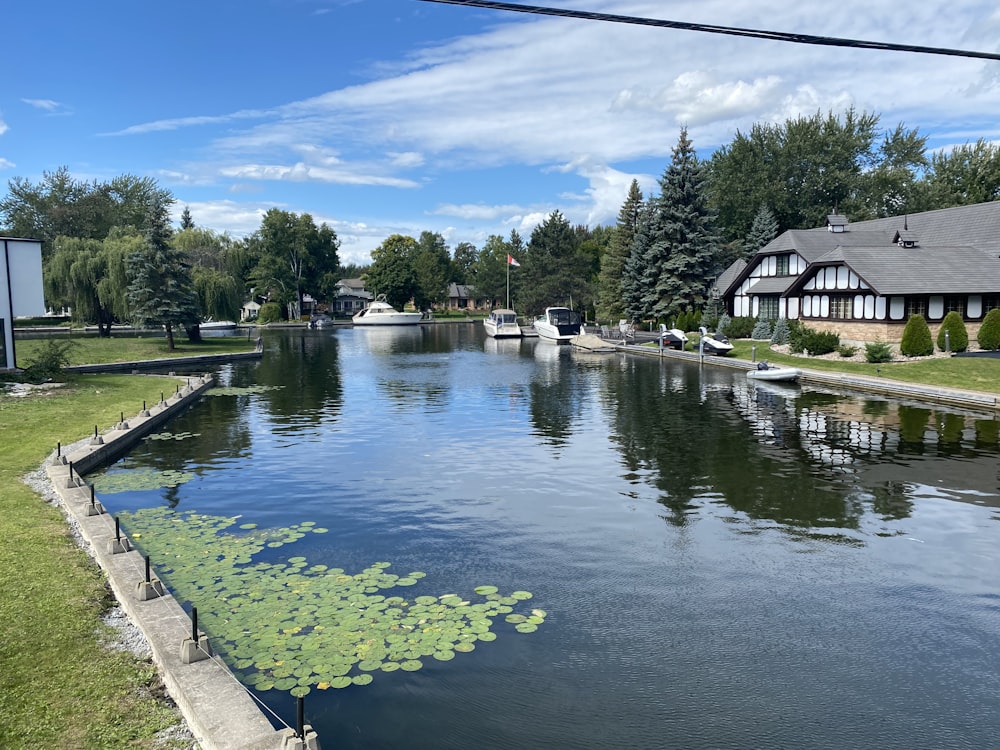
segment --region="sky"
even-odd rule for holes
[[[342,263],[369,264],[371,251],[392,234],[440,233],[451,248],[464,241],[481,248],[488,237],[518,231],[527,242],[533,228],[557,209],[572,225],[613,225],[633,178],[648,196],[667,167],[683,126],[703,159],[755,124],[854,108],[879,115],[886,130],[901,123],[929,137],[929,149],[943,149],[977,140],[1000,141],[1000,61],[802,45],[689,31],[525,14],[412,0],[176,0],[171,3],[59,0],[5,3],[0,82],[0,196],[14,176],[36,181],[64,165],[76,179],[105,181],[124,173],[152,177],[175,196],[174,219],[187,206],[196,225],[240,237],[255,231],[268,208],[309,214],[337,231]],[[1000,53],[1000,8],[995,1],[801,0],[679,0],[673,1],[559,0],[531,4],[650,18]]]

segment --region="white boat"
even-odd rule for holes
[[[222,320],[224,321],[215,321],[210,319],[198,324],[201,331],[226,330],[232,330],[236,329],[237,325],[234,321]]]
[[[765,361],[758,363],[756,369],[747,371],[747,377],[754,380],[765,381],[794,381],[798,379],[801,373],[798,368],[783,366],[770,365]]]
[[[520,326],[517,321],[517,316],[516,312],[510,309],[494,309],[484,320],[484,328],[487,335],[493,338],[518,338],[522,336],[522,332]]]
[[[540,339],[558,343],[569,343],[572,338],[581,333],[582,319],[577,311],[564,307],[548,307],[543,315],[535,319],[534,327]]]
[[[402,312],[398,311],[385,301],[384,295],[380,295],[376,300],[372,302],[363,310],[355,314],[352,318],[354,326],[413,325],[419,324],[423,318],[423,314],[419,312]]]
[[[701,352],[707,355],[724,356],[733,350],[733,346],[725,336],[709,334],[705,327],[700,327],[701,339],[699,345]]]

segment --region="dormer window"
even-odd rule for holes
[[[897,231],[893,239],[894,244],[904,248],[913,248],[917,246],[917,239],[914,233],[906,229]]]
[[[848,220],[846,216],[835,214],[827,215],[827,225],[828,231],[836,233],[842,233],[847,231]]]

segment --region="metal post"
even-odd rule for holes
[[[69,461],[68,465],[69,469],[68,475],[70,481],[73,481],[73,473],[74,471],[73,466],[73,462]]]
[[[120,423],[124,423],[124,411],[120,412]]]
[[[752,362],[756,362],[756,345],[752,345],[751,349],[752,351],[752,356],[751,360]]]
[[[115,520],[115,536],[116,542],[121,542],[120,535],[120,519],[116,515]]]
[[[950,331],[945,330],[945,353],[950,353]]]
[[[145,557],[145,581],[148,585],[151,581],[150,558],[147,554]]]
[[[57,442],[57,458],[61,458],[61,442]]]
[[[296,736],[301,739],[304,739],[305,735],[304,728],[304,698],[300,696],[297,699],[297,721]]]
[[[193,606],[191,610],[192,632],[192,641],[197,644],[199,640],[198,629],[198,623],[197,608]]]
[[[96,502],[95,489],[94,485],[90,485],[90,501],[92,507],[96,507]]]

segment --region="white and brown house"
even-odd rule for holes
[[[899,342],[910,314],[923,314],[934,333],[948,311],[957,311],[965,322],[970,339],[974,339],[986,312],[1000,306],[1000,201],[852,223],[839,214],[828,215],[826,227],[808,230],[788,230],[762,248],[741,268],[735,265],[720,278],[718,285],[728,314],[734,317],[780,318],[798,319],[814,330],[834,331],[846,340]]]

